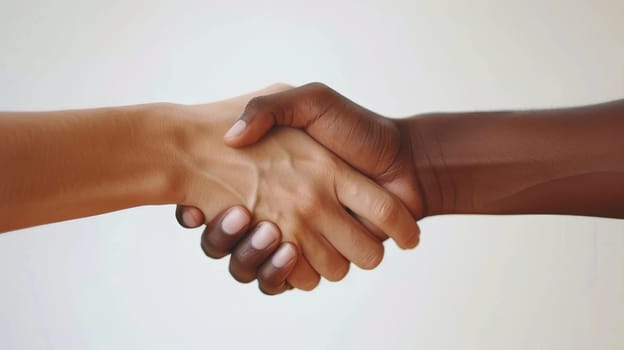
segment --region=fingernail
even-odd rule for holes
[[[227,138],[233,138],[240,135],[244,130],[246,128],[247,124],[244,120],[239,119],[239,120],[235,122],[232,126],[226,133],[224,137]]]
[[[276,268],[281,268],[285,266],[292,261],[295,257],[295,253],[294,249],[291,245],[287,244],[281,246],[278,250],[273,256],[271,262]]]
[[[235,207],[229,211],[223,219],[221,223],[221,227],[224,232],[231,235],[239,233],[248,222],[249,218],[243,211],[241,208]]]
[[[278,238],[277,234],[270,224],[261,224],[259,228],[253,234],[251,238],[251,245],[257,250],[262,250],[266,248]]]
[[[185,226],[190,227],[194,227],[198,225],[199,225],[197,218],[194,216],[190,210],[184,210],[182,214],[182,220]]]

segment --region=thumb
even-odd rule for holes
[[[312,83],[300,87],[268,95],[255,97],[248,102],[241,116],[224,135],[224,140],[227,145],[234,147],[241,147],[255,143],[260,139],[275,125],[299,128],[306,128],[313,123],[322,113],[323,108],[332,102],[325,97],[330,97],[327,93],[329,89],[324,84],[318,83]]]
[[[348,99],[322,83],[312,83],[300,87],[269,95],[256,97],[250,100],[241,116],[224,137],[225,144],[234,147],[240,147],[252,144],[258,141],[275,125],[304,129],[311,137],[351,165],[365,174],[371,176],[377,176],[387,170],[395,159],[400,147],[399,130],[393,122],[370,111]]]

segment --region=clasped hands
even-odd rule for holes
[[[211,258],[221,258],[231,253],[230,270],[233,277],[242,282],[258,281],[259,288],[266,294],[278,294],[290,288],[310,290],[317,286],[321,276],[331,281],[338,281],[347,274],[351,262],[363,269],[372,269],[382,261],[384,249],[382,242],[390,236],[401,248],[413,248],[419,243],[419,230],[416,221],[424,216],[425,210],[417,178],[409,132],[400,126],[400,121],[383,117],[356,104],[323,84],[313,83],[298,88],[276,85],[255,93],[216,103],[193,106],[174,106],[171,112],[193,127],[179,138],[178,146],[185,150],[187,171],[195,175],[180,181],[180,201],[175,214],[181,226],[192,227],[206,225],[201,240],[202,249]]]

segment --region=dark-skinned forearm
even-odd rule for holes
[[[399,121],[400,127],[408,129],[419,183],[424,194],[426,215],[462,213],[487,214],[566,214],[624,218],[624,100],[576,108],[534,111],[457,113],[423,115]]]

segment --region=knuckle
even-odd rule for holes
[[[333,282],[337,282],[343,279],[347,274],[349,270],[350,266],[348,262],[346,261],[340,261],[342,262],[334,263],[331,267],[330,272],[327,277],[326,275],[325,277],[326,279]]]
[[[321,250],[316,252],[313,259],[317,264],[320,268],[317,269],[317,271],[321,271],[322,276],[326,279],[330,281],[335,282],[341,280],[345,276],[348,271],[349,267],[349,262],[337,252],[333,251],[325,250]]]
[[[374,249],[373,247],[365,253],[362,258],[360,266],[362,269],[369,270],[376,268],[380,264],[383,259],[384,255],[384,246],[381,244],[377,244]]]
[[[334,102],[344,101],[344,97],[336,91],[327,85],[323,83],[319,82],[313,82],[308,84],[308,88],[311,92],[311,94],[317,101]]]
[[[420,234],[417,232],[412,232],[414,233],[410,233],[408,238],[406,241],[405,246],[408,248],[414,248],[418,246],[420,239]]]
[[[317,163],[319,163],[319,169],[323,169],[324,173],[328,175],[334,174],[339,171],[345,168],[340,167],[343,163],[339,158],[328,153],[324,153],[318,158]]]
[[[387,194],[382,196],[376,200],[373,206],[378,220],[380,224],[385,225],[391,223],[395,221],[399,212],[399,207],[394,198]]]
[[[297,283],[291,283],[294,287],[304,291],[311,291],[317,287],[319,285],[320,281],[320,275],[317,274],[313,276],[308,276],[307,278],[302,280],[298,280]]]
[[[317,94],[326,94],[333,91],[330,87],[325,84],[321,82],[312,82],[305,85],[303,86],[307,89]]]
[[[282,82],[278,82],[273,84],[267,88],[271,91],[282,91],[290,89],[294,88],[293,87],[292,85]]]
[[[320,281],[320,276],[317,276],[307,281],[301,287],[302,290],[307,291],[311,291],[313,290],[319,285]]]
[[[263,110],[267,106],[268,102],[266,96],[256,96],[249,100],[245,108],[245,115],[249,115],[251,113],[256,113]]]
[[[301,214],[306,217],[317,214],[322,207],[323,201],[321,197],[317,191],[310,185],[303,185],[298,192],[298,209]]]

